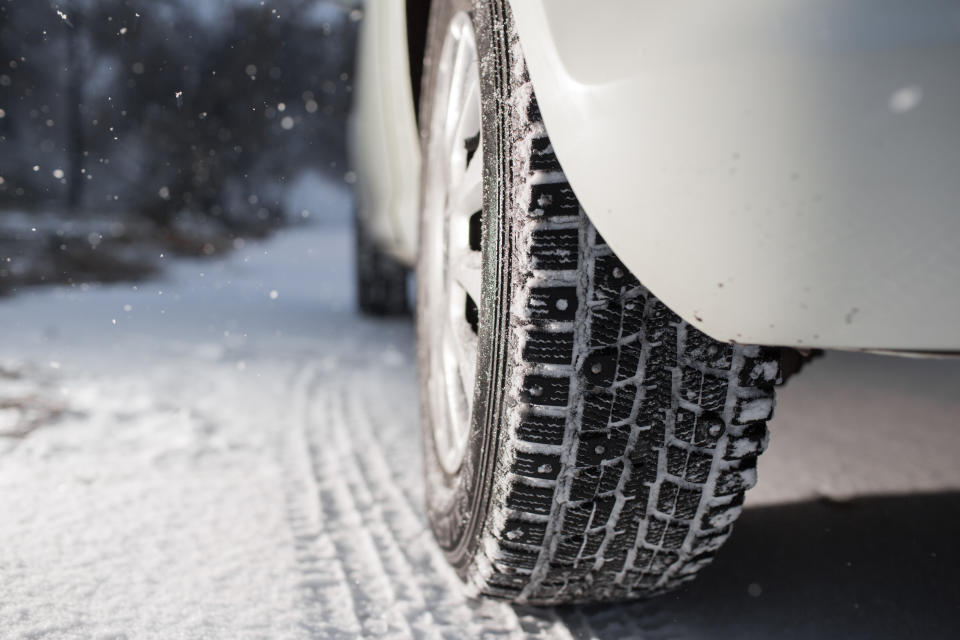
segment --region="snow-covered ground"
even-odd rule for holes
[[[731,543],[695,585],[679,594],[647,603],[602,607],[535,609],[467,599],[434,545],[423,515],[412,330],[410,322],[365,320],[353,312],[350,227],[342,216],[312,216],[313,222],[215,260],[183,260],[169,264],[160,279],[131,284],[38,290],[0,301],[0,638],[121,638],[496,637],[701,638],[960,637],[960,464],[960,361],[914,361],[831,353],[783,389],[760,479]]]

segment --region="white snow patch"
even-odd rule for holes
[[[773,410],[774,402],[773,398],[758,398],[744,403],[738,415],[739,420],[743,422],[749,422],[767,420],[771,415]]]

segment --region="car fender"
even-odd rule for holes
[[[511,8],[545,123],[563,169],[590,219],[630,270],[679,315],[713,337],[725,341],[810,347],[960,351],[960,32],[960,3],[948,0],[848,0],[730,0],[719,4],[686,0],[512,0]]]
[[[402,2],[367,2],[358,41],[353,107],[349,128],[350,161],[356,176],[357,215],[380,248],[406,264],[414,264],[417,242],[421,159],[409,65],[405,25],[405,8]]]

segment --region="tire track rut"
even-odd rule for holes
[[[328,522],[321,510],[320,493],[307,445],[305,423],[309,395],[316,372],[312,366],[300,368],[291,381],[291,411],[287,421],[290,426],[285,431],[281,459],[286,478],[285,495],[287,517],[293,538],[295,559],[301,576],[298,585],[298,609],[301,619],[299,624],[309,637],[349,638],[356,637],[361,629],[347,576],[338,552],[327,530]]]

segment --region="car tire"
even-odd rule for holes
[[[355,253],[356,299],[359,310],[366,315],[381,316],[408,315],[410,311],[407,293],[407,283],[410,269],[378,247],[365,228],[359,216],[355,216]]]
[[[431,8],[420,119],[424,156],[421,250],[418,267],[418,349],[428,517],[435,536],[450,563],[475,593],[534,604],[631,599],[665,592],[693,578],[726,539],[743,503],[744,491],[756,482],[756,459],[767,444],[766,420],[773,414],[773,386],[778,377],[778,350],[717,342],[674,314],[629,272],[587,218],[565,178],[547,136],[505,0],[439,0]],[[479,147],[471,159],[472,131],[460,122],[474,118],[470,106],[452,107],[468,90],[457,87],[458,68],[472,39],[480,75]],[[468,181],[449,167],[469,177],[474,159],[482,162],[482,200],[454,212],[468,188],[444,186]],[[464,247],[475,251],[480,276],[449,277],[471,261]],[[451,129],[461,133],[452,143],[446,140]],[[479,225],[469,211],[479,205]]]

